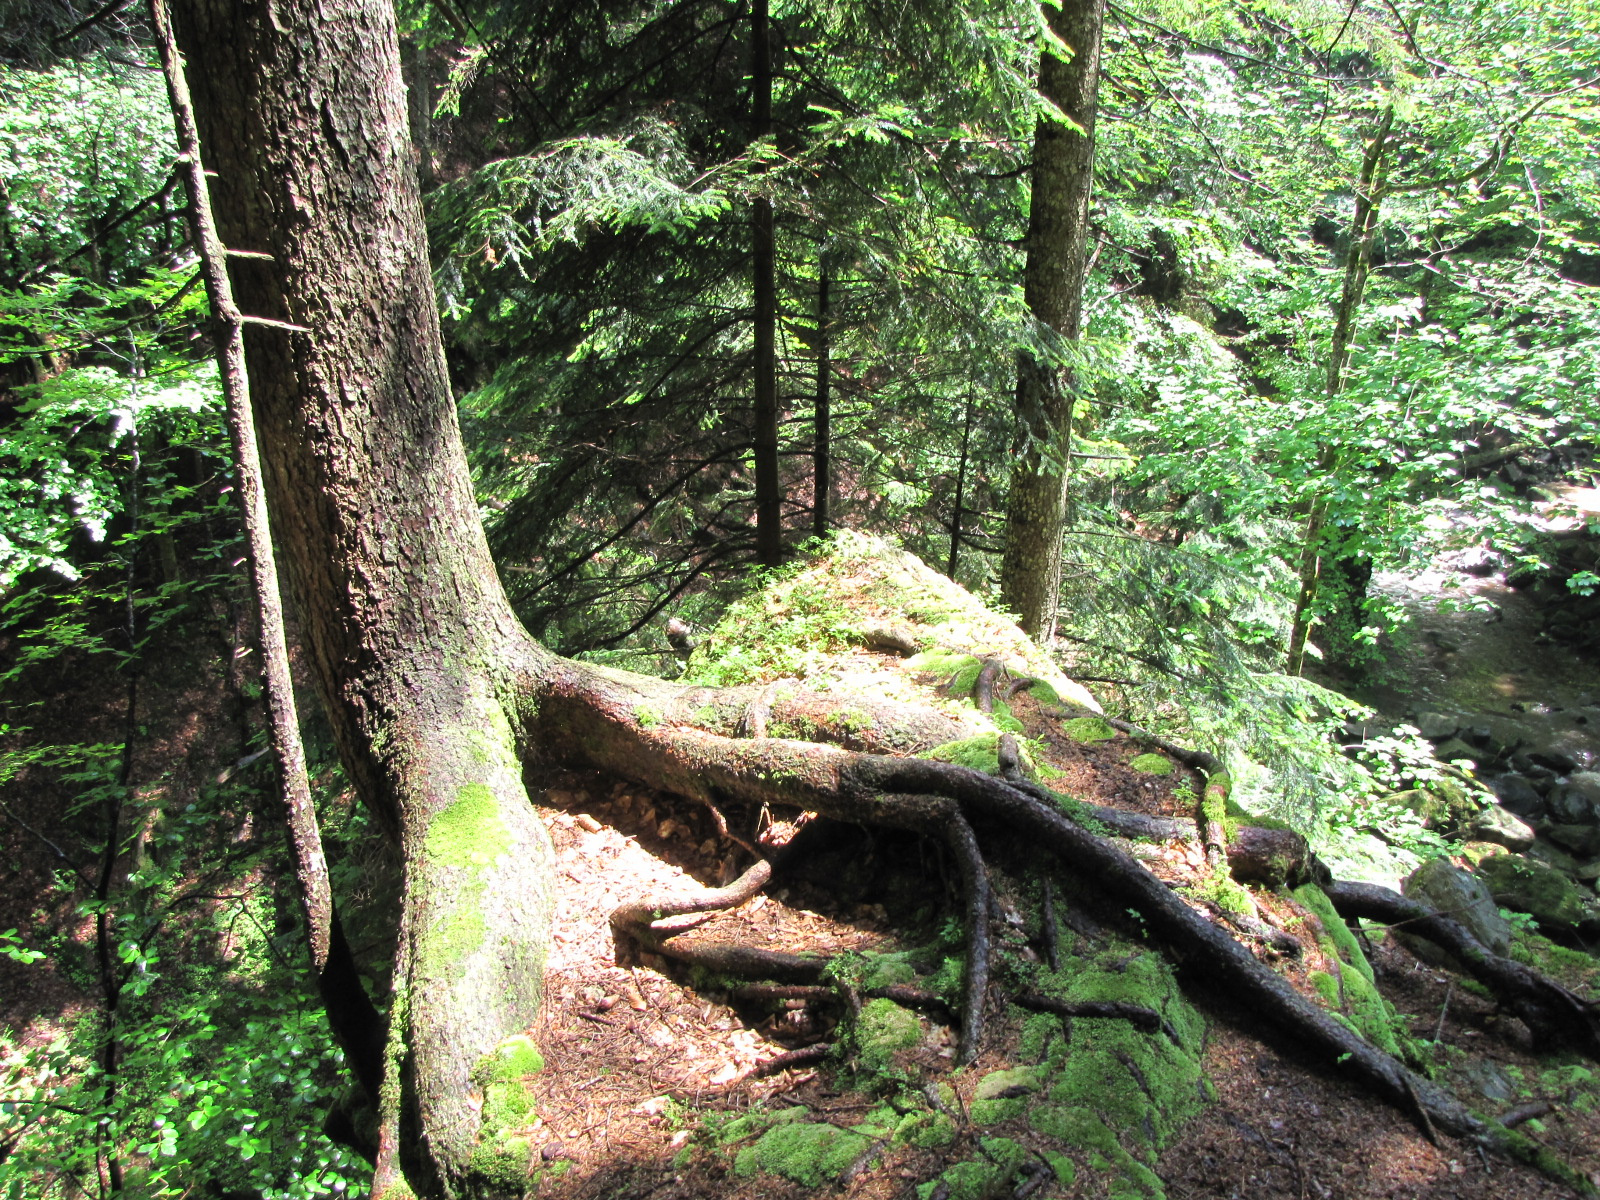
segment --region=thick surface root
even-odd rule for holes
[[[1568,1047],[1600,1062],[1600,1003],[1584,1000],[1567,989],[1518,962],[1491,952],[1462,924],[1424,904],[1379,885],[1336,880],[1323,888],[1341,915],[1351,919],[1369,919],[1400,926],[1449,952],[1468,974],[1490,990],[1499,1002],[1527,1025],[1536,1042],[1548,1047]]]
[[[914,830],[951,845],[964,878],[968,953],[961,1016],[961,1055],[968,1058],[980,1040],[987,978],[987,876],[975,829],[997,824],[1020,836],[1135,914],[1171,957],[1194,970],[1289,1037],[1328,1069],[1351,1077],[1418,1123],[1427,1133],[1471,1138],[1484,1148],[1515,1152],[1517,1134],[1478,1116],[1450,1094],[1362,1038],[1265,964],[1228,931],[1190,904],[1111,840],[1087,829],[1059,806],[1051,793],[1010,773],[1010,780],[937,761],[848,751],[837,747],[772,738],[732,738],[683,725],[644,724],[634,718],[628,693],[611,696],[602,681],[575,679],[546,698],[541,716],[552,724],[552,742],[574,746],[589,765],[710,802],[792,807],[849,822]],[[1475,971],[1519,1001],[1549,1037],[1593,1045],[1592,1006],[1507,960],[1488,961],[1441,924],[1438,936],[1478,963]],[[696,951],[685,960],[778,981],[818,984],[825,968],[821,961],[753,953],[740,964],[720,952],[712,963]],[[1336,902],[1382,919],[1405,919],[1418,926],[1445,919],[1409,910],[1346,885],[1333,885]],[[1166,822],[1141,834],[1209,841],[1198,822]],[[1275,948],[1294,953],[1293,938]]]

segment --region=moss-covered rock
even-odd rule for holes
[[[976,1125],[990,1125],[1022,1115],[1028,1106],[1030,1097],[1039,1090],[1039,1075],[1033,1067],[1019,1067],[991,1072],[978,1082],[969,1109],[970,1120]]]
[[[1519,855],[1507,854],[1484,859],[1477,867],[1477,873],[1487,884],[1497,903],[1508,909],[1531,914],[1543,929],[1559,937],[1592,936],[1600,932],[1600,904],[1591,896],[1586,896],[1565,874],[1545,864]]]

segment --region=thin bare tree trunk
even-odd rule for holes
[[[244,356],[244,319],[235,302],[227,270],[227,251],[217,235],[185,71],[174,40],[167,0],[152,0],[152,14],[174,115],[182,169],[190,199],[190,219],[212,308],[218,360],[248,550],[249,573],[255,602],[269,732],[295,865],[297,893],[318,988],[335,1034],[367,1096],[375,1101],[380,1081],[382,1022],[364,989],[334,911],[326,861],[310,788],[291,676],[284,619]]]
[[[816,391],[814,421],[813,535],[817,537],[825,537],[829,529],[831,489],[831,409],[830,405],[831,357],[830,277],[826,266],[819,264]]]
[[[763,566],[776,567],[782,560],[782,496],[778,450],[779,408],[777,392],[776,347],[777,304],[774,217],[771,199],[760,195],[752,203],[752,240],[754,368],[754,460],[756,480],[757,545],[758,559]],[[772,73],[768,0],[754,0],[751,17],[753,133],[758,140],[771,134]]]

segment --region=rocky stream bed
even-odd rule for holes
[[[1412,614],[1412,627],[1381,681],[1354,694],[1377,710],[1376,717],[1348,725],[1351,751],[1419,736],[1445,768],[1388,798],[1414,811],[1432,828],[1456,842],[1492,895],[1494,907],[1531,914],[1545,933],[1581,948],[1600,949],[1600,598],[1567,586],[1568,579],[1600,561],[1600,539],[1591,531],[1600,514],[1600,490],[1565,488],[1540,518],[1557,547],[1556,569],[1538,577],[1489,547],[1472,547],[1442,556],[1417,573],[1377,575],[1374,587]],[[1410,863],[1403,852],[1392,856],[1395,865],[1373,867],[1373,876],[1389,883]]]

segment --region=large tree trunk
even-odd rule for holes
[[[274,528],[299,607],[301,632],[349,778],[405,855],[405,895],[391,1025],[382,1174],[396,1177],[399,1096],[413,1091],[422,1129],[406,1174],[428,1189],[459,1189],[481,1136],[475,1070],[504,1040],[531,1026],[538,1007],[547,915],[548,838],[526,800],[514,727],[521,678],[548,657],[522,631],[505,600],[483,536],[448,387],[410,147],[393,9],[385,0],[235,2],[231,0],[179,0],[173,6],[179,46],[186,53],[221,237],[228,249],[270,256],[231,259],[234,292],[248,321],[246,350]]]
[[[1036,129],[1025,288],[1027,304],[1039,323],[1068,341],[1079,338],[1092,180],[1101,42],[1106,0],[1066,0],[1049,17],[1051,28],[1074,53],[1069,63],[1048,52],[1041,57],[1039,88],[1079,129],[1057,120],[1041,119]],[[1019,355],[1017,393],[1018,462],[1011,475],[1002,570],[1002,600],[1030,636],[1046,635],[1052,626],[1059,585],[1059,548],[1064,519],[1075,382],[1064,389],[1056,366],[1027,351]]]

